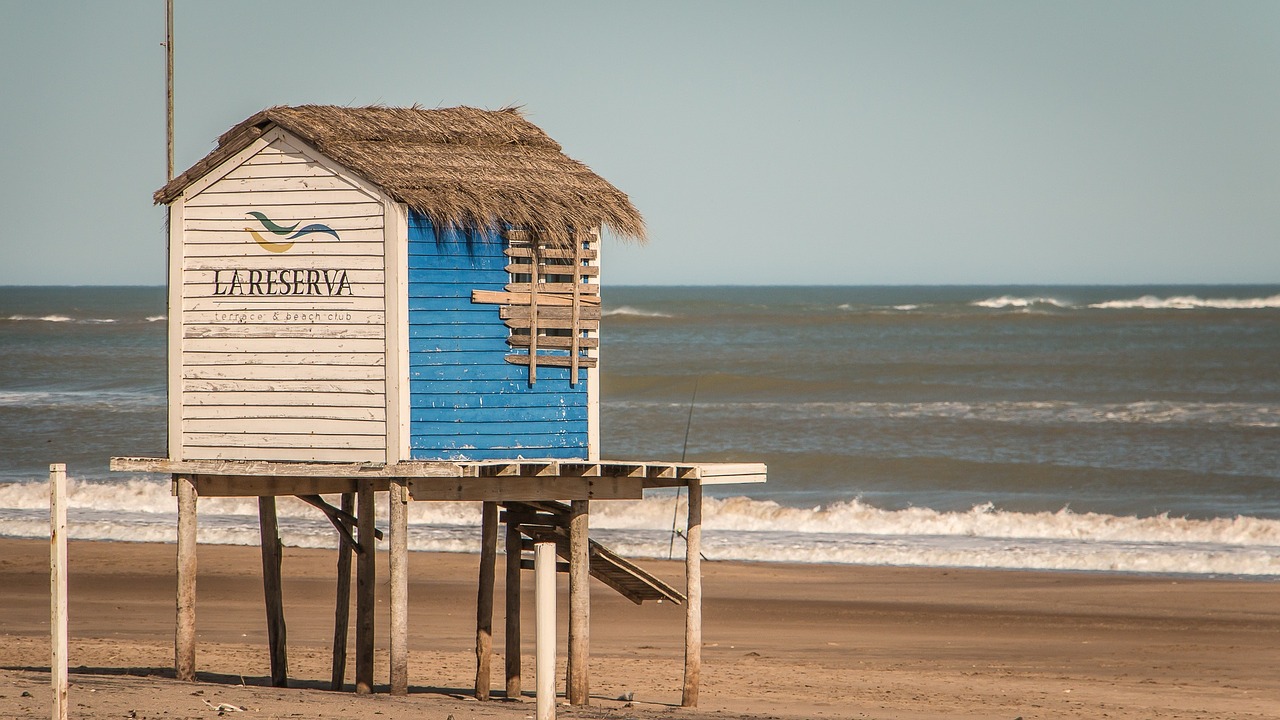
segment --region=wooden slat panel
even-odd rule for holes
[[[258,153],[247,162],[231,171],[223,179],[233,181],[251,178],[315,178],[328,177],[337,179],[332,171],[317,163],[311,162],[303,156],[291,156],[277,153],[273,158],[264,157],[265,153]],[[351,187],[349,182],[345,187]]]
[[[641,499],[643,492],[642,483],[634,479],[620,478],[552,477],[496,477],[470,478],[451,478],[411,479],[410,494],[414,500],[499,501],[534,500],[617,499]]]
[[[381,309],[374,311],[335,307],[296,310],[292,309],[260,309],[190,310],[183,313],[183,326],[242,324],[247,325],[259,324],[268,327],[307,325],[331,327],[340,326],[384,326],[385,316]]]
[[[237,222],[244,221],[248,210],[257,210],[272,218],[279,217],[283,218],[288,214],[299,211],[298,198],[283,198],[277,201],[267,202],[263,197],[255,197],[251,205],[244,203],[237,205],[221,206],[188,206],[184,220],[191,221],[233,220]],[[356,218],[381,221],[381,203],[365,201],[355,202],[327,202],[307,204],[306,216],[316,222],[332,223],[344,218]],[[289,218],[291,222],[300,218]]]
[[[343,406],[376,408],[385,406],[385,395],[381,393],[351,392],[327,392],[318,397],[312,389],[300,392],[281,390],[268,392],[223,390],[204,392],[186,390],[181,393],[184,406],[223,406],[276,408],[282,410],[288,407],[338,407]]]
[[[327,234],[308,234],[292,241],[293,246],[281,254],[270,254],[258,248],[251,235],[242,231],[229,231],[186,233],[191,242],[187,242],[187,261],[196,258],[218,258],[224,262],[217,266],[224,269],[229,258],[237,259],[236,267],[243,268],[242,260],[261,258],[271,260],[270,267],[279,269],[279,265],[295,258],[313,258],[326,255],[341,264],[343,259],[365,256],[383,257],[383,242],[380,237],[369,237],[375,233],[381,236],[381,231],[346,231],[353,235],[337,240]],[[281,239],[272,235],[268,240],[275,241]],[[350,265],[342,264],[343,268]]]
[[[383,338],[385,328],[381,325],[358,325],[340,326],[318,325],[286,325],[243,324],[230,326],[222,325],[192,325],[184,326],[184,338],[261,338],[265,337],[305,339],[318,338],[347,338],[362,339]]]
[[[244,353],[290,352],[298,350],[299,346],[295,339],[275,337],[250,337],[229,339],[225,338],[204,337],[183,339],[183,352],[211,352]],[[382,352],[385,342],[380,338],[309,338],[306,347],[318,353],[361,353]]]
[[[385,422],[375,421],[324,418],[300,418],[285,420],[274,418],[250,418],[207,418],[185,419],[182,424],[184,433],[252,434],[297,436],[301,435],[344,436],[373,436],[382,437],[385,433]]]
[[[326,448],[238,447],[223,445],[203,446],[184,443],[184,449],[190,459],[197,460],[237,460],[246,461],[269,460],[337,463],[346,462],[383,462],[385,458],[385,449]]]
[[[239,365],[195,366],[187,365],[183,372],[183,378],[191,380],[267,380],[271,381],[294,380],[352,380],[385,381],[385,369],[379,365],[354,365],[332,366],[302,365]]]
[[[542,365],[558,367],[570,367],[573,359],[567,356],[553,355],[538,355],[536,361],[538,365]],[[505,361],[512,364],[519,365],[525,365],[529,364],[529,355],[524,354],[505,355]],[[584,357],[586,358],[578,358],[578,364],[582,367],[595,367],[597,363],[597,358]]]
[[[252,193],[282,191],[294,192],[303,191],[358,191],[352,183],[328,172],[299,175],[295,173],[259,174],[254,170],[242,166],[226,176],[210,189],[218,193],[230,193],[235,192]],[[206,190],[200,197],[212,194]],[[308,166],[299,166],[305,170]]]
[[[567,330],[572,328],[572,318],[559,319],[555,318],[542,317],[539,324],[545,329],[563,329]],[[507,327],[515,329],[528,329],[530,325],[527,319],[512,318],[504,321]],[[580,320],[578,329],[582,331],[599,331],[599,320]]]
[[[196,243],[205,242],[208,235],[212,233],[243,233],[246,224],[256,224],[256,220],[248,216],[246,212],[219,213],[217,218],[202,217],[194,218],[188,217],[184,219],[184,227],[190,242]],[[336,216],[326,212],[326,216],[320,220],[337,232],[344,240],[348,238],[348,233],[363,233],[351,239],[364,239],[364,231],[376,230],[380,233],[384,222],[383,217],[364,214]],[[326,211],[331,211],[333,206],[327,206]]]
[[[195,476],[197,495],[204,497],[247,497],[267,495],[277,496],[335,494],[354,492],[360,480],[352,478],[308,477],[253,477],[215,475],[211,476]],[[374,491],[386,491],[389,486],[389,479],[378,479],[374,481]]]
[[[227,432],[219,433],[189,432],[183,431],[184,445],[188,447],[229,447],[276,449],[292,448],[297,449],[332,449],[383,450],[385,446],[385,438],[379,435],[325,435],[305,433],[296,435],[276,433],[243,433]]]
[[[216,367],[229,365],[240,366],[279,366],[288,367],[313,366],[341,368],[351,366],[381,367],[386,359],[382,353],[304,352],[271,352],[249,353],[221,352],[194,352],[188,349],[184,354],[184,365],[189,368],[208,366]]]
[[[187,200],[185,204],[187,208],[221,207],[248,208],[255,209],[261,206],[277,205],[312,206],[312,213],[324,212],[315,206],[334,204],[354,204],[371,202],[373,198],[361,191],[353,188],[347,189],[317,190],[288,190],[270,191],[260,190],[250,193],[234,191],[222,191],[223,183],[219,182],[209,189]],[[312,217],[322,217],[318,213]]]
[[[573,320],[573,308],[566,306],[556,306],[554,307],[540,307],[538,313],[540,322],[547,320]],[[500,308],[499,317],[503,319],[527,319],[530,315],[530,310],[528,306],[513,305]],[[581,319],[586,320],[599,320],[601,316],[601,310],[599,306],[584,306],[579,310]],[[572,327],[571,323],[563,327]]]
[[[571,295],[574,290],[575,283],[540,283],[538,287],[540,297],[543,293],[559,293]],[[530,293],[530,283],[507,283],[504,288],[507,292],[518,293]],[[600,285],[595,283],[577,283],[580,291],[584,296],[593,295],[598,295]]]
[[[245,405],[213,406],[188,404],[183,411],[183,420],[257,418],[273,420],[312,419],[355,420],[384,422],[386,418],[386,407],[332,406],[302,405]]]
[[[483,290],[472,290],[471,301],[475,303],[492,303],[527,306],[531,300],[529,292],[517,293]],[[568,307],[572,305],[572,295],[546,293],[538,293],[538,304],[555,307]],[[583,304],[599,305],[601,299],[597,294],[588,296],[583,296],[581,300]]]
[[[182,385],[183,392],[207,393],[230,392],[285,393],[341,393],[350,394],[383,395],[386,380],[327,380],[323,379],[307,380],[188,380],[184,379]],[[324,398],[314,397],[313,402],[319,402]]]
[[[539,274],[544,276],[549,275],[562,275],[595,276],[599,275],[599,266],[570,265],[547,264],[540,265]],[[530,274],[533,266],[529,264],[508,264],[503,270],[515,274]]]
[[[571,259],[575,256],[573,249],[553,248],[543,248],[538,252],[541,257],[549,259]],[[509,257],[518,258],[527,258],[531,256],[531,251],[529,247],[507,248],[503,253]],[[584,260],[593,260],[597,258],[597,252],[593,249],[582,249],[579,257]]]
[[[562,349],[575,348],[591,349],[599,346],[599,338],[576,338],[556,336],[540,336],[537,344],[542,347]],[[514,335],[507,340],[509,345],[515,347],[530,347],[530,342],[528,336]]]

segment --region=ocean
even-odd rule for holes
[[[708,489],[703,550],[709,560],[1038,569],[1280,578],[1280,286],[867,287],[605,287],[601,356],[603,457],[617,459],[766,462],[769,483]],[[165,299],[163,287],[0,288],[0,537],[48,537],[46,476],[50,462],[69,465],[72,538],[172,542],[176,515],[166,476],[109,473],[109,456],[165,454]],[[640,501],[597,502],[593,507],[592,535],[630,557],[664,557],[683,552],[671,529],[684,518],[673,492],[655,492]],[[479,547],[477,504],[423,502],[410,506],[412,549],[472,552]],[[201,500],[201,542],[257,544],[256,501],[240,499]],[[321,514],[298,501],[280,505],[285,545],[333,548],[335,534]]]

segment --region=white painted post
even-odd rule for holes
[[[52,644],[51,677],[53,699],[51,720],[68,720],[68,617],[66,510],[66,464],[50,464],[51,609],[51,640]]]
[[[389,567],[391,594],[389,651],[390,659],[390,694],[399,696],[408,694],[408,671],[409,663],[408,640],[408,508],[409,497],[407,481],[402,478],[395,478],[389,484]]]
[[[556,683],[555,671],[556,657],[556,548],[553,542],[538,542],[535,546],[536,651],[535,677],[536,691],[536,720],[555,720]]]

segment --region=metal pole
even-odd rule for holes
[[[172,180],[174,176],[174,115],[173,110],[174,104],[173,41],[173,0],[166,0],[166,101],[167,180]]]
[[[538,542],[535,546],[536,645],[535,681],[536,687],[536,720],[555,720],[556,683],[555,673],[556,655],[556,553],[555,544],[551,542]]]
[[[52,650],[51,665],[51,679],[53,696],[51,720],[68,720],[68,617],[66,510],[66,464],[51,464],[50,471],[51,611],[50,621]]]

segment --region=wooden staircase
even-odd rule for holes
[[[685,595],[663,581],[592,539],[589,543],[589,570],[591,575],[636,604],[641,604],[646,600],[669,601],[679,605],[686,601]],[[501,518],[506,524],[516,526],[527,539],[522,542],[523,549],[530,550],[536,542],[554,542],[558,556],[566,561],[569,557],[569,541],[568,522],[571,506],[553,501],[539,501],[519,502],[507,501],[500,504],[506,509]],[[522,567],[532,568],[532,560],[522,560]],[[567,571],[567,563],[557,563],[558,570]]]

